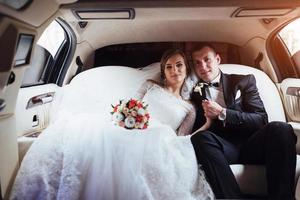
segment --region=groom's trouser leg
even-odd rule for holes
[[[295,170],[296,164],[296,148],[295,146],[297,138],[296,137],[291,126],[285,123],[281,122],[271,122],[258,131],[252,135],[241,149],[240,156],[240,162],[246,164],[262,164],[266,166],[266,175],[268,187],[269,199],[275,200],[280,199],[285,200],[294,199]]]
[[[238,159],[239,155],[239,150],[233,145],[220,137],[209,131],[201,131],[191,137],[191,139],[195,152],[197,159],[199,164],[201,164],[204,171],[207,179],[211,186],[216,198],[236,199],[241,197],[240,189],[229,165],[231,163],[236,163]]]
[[[295,171],[296,165],[296,143],[297,139],[292,128],[289,124],[281,122],[271,122],[251,136],[242,148],[240,154],[240,162],[246,164],[264,164],[266,167],[266,172],[268,188],[269,199],[283,199],[287,200],[290,199],[294,199]]]

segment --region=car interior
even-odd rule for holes
[[[161,0],[50,0],[37,1],[27,0],[17,1],[0,0],[0,170],[0,199],[8,199],[16,175],[23,158],[31,145],[58,116],[59,110],[63,108],[76,112],[82,109],[88,109],[85,105],[95,105],[93,112],[109,112],[109,108],[102,107],[123,97],[134,94],[142,82],[148,79],[158,79],[160,58],[164,51],[171,48],[180,48],[187,54],[191,65],[191,51],[194,46],[206,42],[210,42],[221,56],[221,70],[226,73],[245,74],[254,74],[259,92],[269,117],[269,121],[281,121],[289,123],[293,128],[296,135],[300,137],[300,1],[293,0],[275,1],[243,0],[239,1],[233,0],[222,1],[216,0],[175,0],[171,1]],[[250,197],[265,197],[267,193],[267,186],[264,166],[235,164],[231,167],[242,191]],[[296,187],[295,199],[300,199],[300,156],[298,155],[295,181]],[[79,108],[72,108],[62,102],[73,97]],[[71,97],[63,95],[66,90],[72,90],[75,95]],[[296,145],[297,155],[300,153],[300,143],[299,138]]]

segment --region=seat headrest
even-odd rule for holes
[[[76,98],[79,102],[83,98],[85,103],[95,101],[111,103],[127,97],[132,97],[145,80],[150,79],[159,80],[160,68],[159,63],[155,63],[139,70],[122,66],[108,66],[90,69],[81,73],[75,77],[70,84],[70,87],[73,88],[74,94],[72,97],[73,102]],[[283,107],[279,93],[275,85],[265,73],[257,69],[243,65],[233,64],[223,64],[219,67],[224,73],[245,74],[253,74],[256,78],[258,90],[269,117],[269,121],[286,121]]]

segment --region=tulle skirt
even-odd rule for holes
[[[38,140],[32,146],[23,161],[14,184],[11,196],[12,199],[93,199],[109,200],[160,199],[166,200],[183,199],[214,199],[213,195],[202,170],[198,169],[194,151],[189,137],[178,137],[170,127],[159,123],[154,120],[146,130],[128,130],[114,125],[103,116],[94,114],[81,114],[74,116],[69,116],[58,120],[45,130]]]

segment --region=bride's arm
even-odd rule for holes
[[[196,116],[196,110],[194,106],[193,107],[189,113],[187,115],[180,126],[177,132],[177,134],[178,136],[193,135],[198,132],[206,130],[210,128],[212,121],[211,119],[206,117],[206,122],[200,128],[193,132],[192,131],[193,126],[195,122]]]
[[[177,134],[179,136],[183,136],[191,134],[192,130],[196,117],[196,112],[194,106],[189,113],[188,113],[178,129]]]
[[[134,96],[135,99],[142,100],[145,95],[150,87],[153,85],[153,84],[154,83],[149,80],[148,80],[144,82],[138,90]]]

